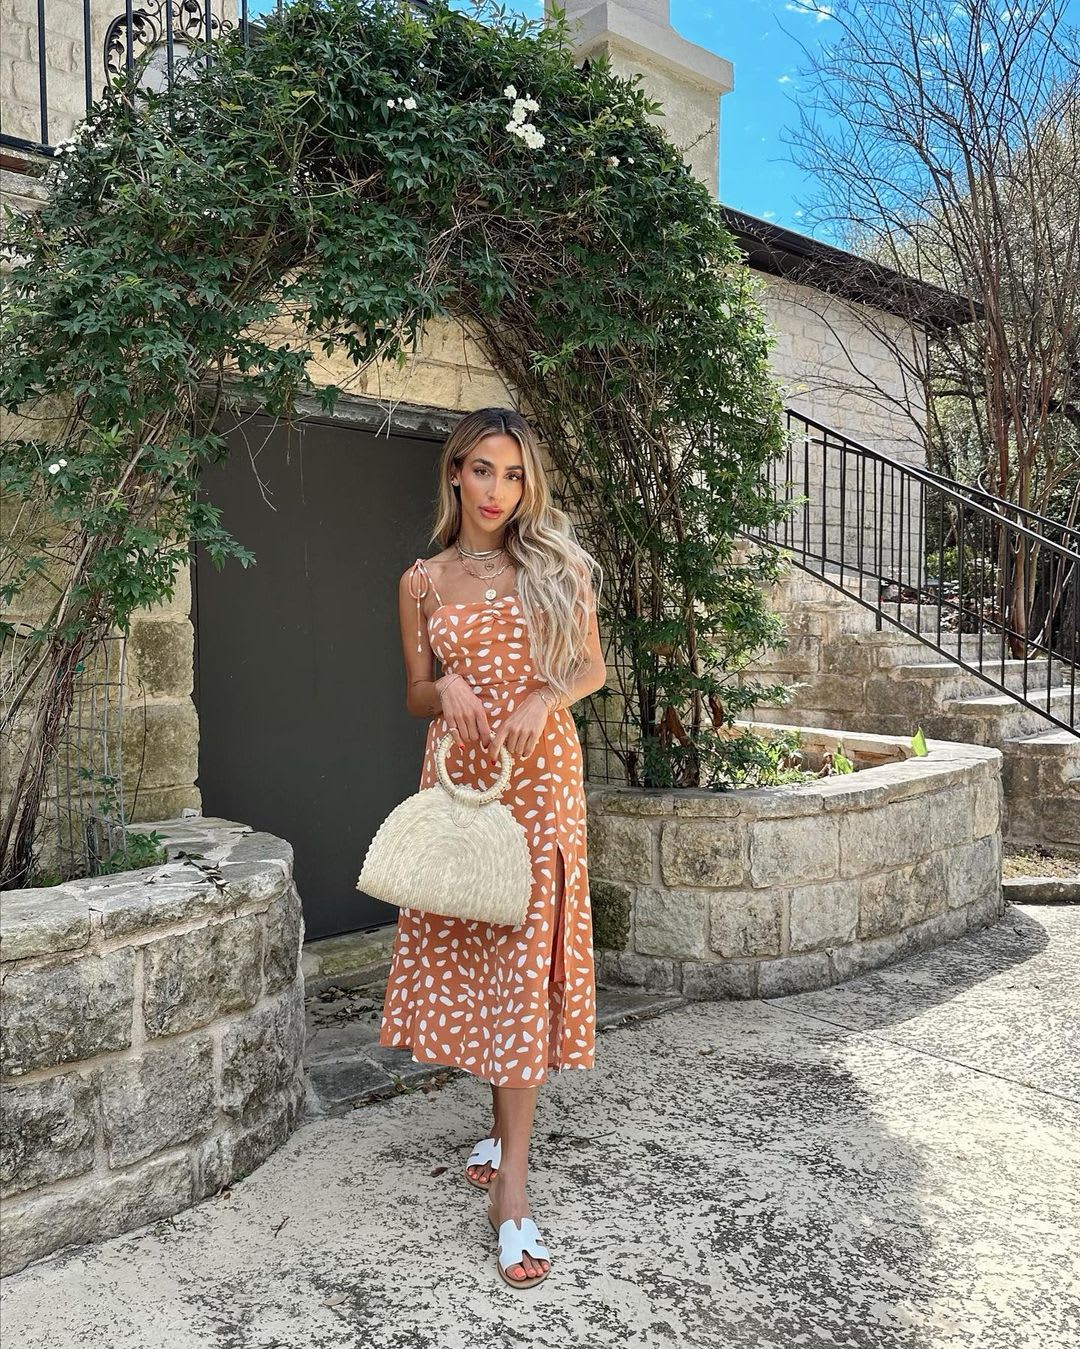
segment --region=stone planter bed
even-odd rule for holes
[[[254,1169],[289,1136],[298,1119],[304,1093],[304,987],[299,968],[303,923],[289,843],[228,820],[194,817],[133,826],[143,833],[156,828],[166,844],[170,861],[160,866],[4,894],[0,906],[0,972],[3,1006],[0,1040],[0,1272],[9,1273],[61,1247],[117,1234],[175,1213]]]
[[[930,740],[926,757],[914,757],[906,739],[884,735],[855,735],[824,728],[770,726],[760,729],[801,731],[808,767],[841,744],[858,771],[798,785],[724,792],[588,786],[588,855],[597,975],[604,982],[674,990],[693,998],[754,998],[819,989],[995,921],[1004,911],[1001,872],[1002,754],[993,748]]]

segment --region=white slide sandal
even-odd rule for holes
[[[467,1163],[463,1173],[467,1181],[476,1188],[487,1191],[492,1181],[497,1173],[497,1169],[501,1163],[501,1140],[491,1137],[480,1140],[477,1144]],[[472,1166],[480,1166],[488,1162],[492,1168],[491,1180],[482,1182],[469,1175],[467,1167]]]
[[[536,1285],[548,1277],[552,1267],[550,1253],[540,1240],[540,1234],[535,1222],[530,1216],[522,1218],[519,1227],[513,1218],[508,1218],[496,1229],[489,1207],[488,1222],[497,1233],[499,1242],[497,1266],[500,1275],[506,1284],[516,1288],[526,1288]],[[548,1261],[548,1269],[539,1275],[517,1279],[506,1272],[511,1266],[523,1264],[523,1257],[526,1252],[535,1259]]]

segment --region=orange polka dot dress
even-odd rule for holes
[[[594,1067],[595,984],[587,862],[586,809],[581,746],[569,708],[553,709],[531,758],[514,760],[509,782],[500,799],[525,829],[532,860],[533,881],[526,919],[520,928],[446,917],[400,907],[380,1028],[380,1045],[411,1048],[414,1061],[458,1067],[496,1086],[534,1086],[544,1081],[549,1070]],[[459,672],[481,697],[492,735],[529,690],[543,682],[533,673],[525,613],[515,594],[494,600],[437,605],[427,619],[430,644],[446,673]],[[479,789],[490,787],[498,772],[477,744],[452,745],[445,762],[450,780]],[[438,787],[434,750],[449,727],[440,713],[429,724],[419,788]],[[441,599],[422,558],[415,560],[410,581],[421,623],[420,601],[430,584],[436,599]],[[562,853],[564,882],[561,920],[557,931],[556,849]]]

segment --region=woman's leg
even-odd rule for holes
[[[539,1085],[532,1087],[497,1087],[493,1089],[498,1095],[502,1140],[501,1165],[490,1187],[490,1204],[496,1227],[508,1218],[517,1220],[531,1215],[526,1195],[528,1152]],[[506,1270],[510,1278],[526,1278],[542,1274],[549,1267],[547,1259],[537,1259],[525,1252],[522,1263],[512,1265]]]
[[[493,1087],[494,1106],[502,1141],[501,1164],[489,1188],[491,1207],[497,1226],[508,1218],[518,1220],[531,1214],[526,1195],[528,1153],[539,1085],[531,1087]],[[552,977],[557,972],[562,978],[561,928],[563,916],[564,869],[561,849],[557,847],[555,869],[555,920],[553,926]],[[507,1271],[509,1277],[522,1279],[536,1276],[546,1272],[549,1261],[535,1258],[526,1251],[522,1263],[510,1266]]]
[[[563,966],[563,904],[565,885],[565,870],[561,848],[557,846],[555,850],[555,887],[556,897],[552,947],[551,980],[564,979]],[[498,1139],[502,1137],[502,1128],[499,1104],[499,1088],[492,1085],[492,1098],[493,1126],[489,1136]],[[467,1172],[483,1185],[492,1180],[493,1166],[487,1162],[470,1166]]]
[[[494,1169],[489,1162],[467,1166],[468,1174],[481,1183],[486,1184],[491,1180]],[[498,1088],[493,1085],[491,1086],[492,1100],[493,1126],[490,1132],[489,1136],[497,1139],[501,1138],[501,1124],[499,1110]]]

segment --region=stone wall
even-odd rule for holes
[[[157,867],[5,894],[0,915],[0,1272],[8,1273],[64,1246],[102,1238],[169,1216],[250,1172],[291,1134],[303,1102],[304,988],[300,968],[303,922],[289,843],[228,820],[200,818],[154,824],[168,846],[169,862]]]
[[[931,741],[927,757],[912,757],[903,740],[882,736],[849,736],[829,729],[802,728],[805,743],[820,750],[842,741],[849,757],[877,757],[877,766],[800,785],[725,792],[589,787],[589,868],[598,978],[678,991],[693,998],[765,998],[824,987],[996,921],[1004,911],[1001,884],[1001,756],[998,750]]]
[[[907,363],[921,369],[925,362],[925,334],[898,316],[781,278],[755,272],[763,284],[762,302],[776,341],[769,361],[785,392],[784,402],[810,418],[884,454],[917,466],[926,463],[919,427],[926,422],[922,387],[912,383],[895,352],[908,351]],[[841,454],[812,444],[805,456],[802,441],[797,439],[779,477],[792,483],[792,497],[809,496],[809,503],[796,517],[794,541],[802,542],[804,522],[812,547],[838,557],[842,535],[846,563],[880,561],[883,574],[914,582],[920,566],[917,533],[921,509],[918,484],[902,482],[888,471],[856,470],[855,457],[847,455],[842,477]],[[881,521],[885,526],[885,546],[881,548]]]
[[[789,643],[769,652],[742,673],[742,680],[788,684],[792,694],[785,706],[758,705],[753,714],[761,721],[833,726],[910,737],[918,727],[937,739],[994,746],[1004,753],[1005,837],[1010,843],[1080,849],[1080,739],[1068,730],[1057,730],[1036,710],[1019,705],[923,642],[885,622],[877,631],[874,612],[811,574],[794,568],[767,592],[768,607],[782,617]],[[1045,662],[998,664],[988,643],[985,655],[989,672],[1019,690],[1027,680],[1029,695],[1040,700],[1052,671]],[[983,657],[978,633],[957,637],[956,654],[976,668]],[[912,604],[901,607],[900,618],[914,627],[919,617]],[[1063,714],[1067,699],[1056,704]]]

